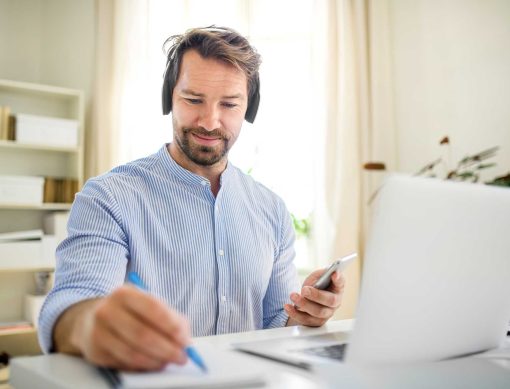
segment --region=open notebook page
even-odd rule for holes
[[[143,373],[119,372],[121,387],[126,389],[155,388],[222,388],[255,387],[264,386],[266,381],[263,371],[254,360],[234,351],[223,351],[205,347],[197,347],[198,351],[202,357],[208,369],[207,373],[203,372],[190,361],[185,366],[170,364],[163,371]]]

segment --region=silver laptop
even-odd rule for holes
[[[441,180],[395,175],[386,180],[373,206],[372,223],[366,248],[361,292],[354,329],[348,340],[346,332],[306,337],[290,337],[283,339],[245,343],[234,345],[239,350],[308,368],[318,362],[332,359],[361,364],[380,364],[406,362],[434,361],[471,354],[498,347],[506,335],[510,311],[510,189],[463,183],[446,182]]]

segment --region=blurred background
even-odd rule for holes
[[[491,165],[475,171],[481,183],[510,173],[510,1],[501,0],[137,0],[0,0],[0,79],[63,87],[83,91],[84,121],[82,175],[84,179],[102,173],[119,164],[156,152],[164,143],[172,140],[171,118],[161,114],[161,87],[166,58],[161,46],[168,37],[194,27],[214,25],[232,27],[249,38],[261,55],[261,106],[254,125],[245,123],[240,138],[229,156],[232,162],[280,195],[292,213],[298,235],[296,263],[302,274],[355,250],[362,254],[370,214],[369,199],[389,172],[415,173],[440,157],[441,161],[423,173],[445,178],[461,159],[496,146],[500,147],[490,158]],[[357,297],[362,261],[347,271],[348,285],[344,307],[339,317],[353,317]],[[385,170],[362,169],[367,162],[383,162]],[[0,158],[0,173],[8,174],[8,160]],[[8,231],[5,221],[10,214],[3,212],[2,232]],[[4,286],[12,276],[3,276]],[[6,155],[7,145],[0,153]]]

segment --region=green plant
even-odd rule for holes
[[[499,149],[499,146],[495,146],[472,155],[468,155],[463,158],[452,169],[449,158],[440,157],[422,167],[414,174],[415,176],[438,177],[442,177],[447,180],[478,182],[480,179],[480,171],[496,166],[496,163],[487,161],[494,157]],[[497,177],[485,183],[491,185],[510,186],[510,173],[504,176]],[[386,170],[385,164],[381,162],[369,162],[364,165],[364,170]],[[450,155],[450,141],[447,135],[440,140],[439,145],[448,149],[448,155]],[[437,173],[440,166],[444,166],[442,174]]]
[[[437,177],[436,167],[442,164],[445,166],[445,179],[449,180],[478,182],[480,178],[480,171],[496,166],[495,162],[485,162],[494,157],[499,149],[499,147],[497,146],[482,151],[472,155],[468,155],[461,159],[453,169],[450,166],[449,161],[442,157],[439,158],[421,168],[415,175],[418,176],[422,176]],[[449,137],[445,136],[439,141],[440,146],[450,148],[450,142]]]
[[[296,217],[295,215],[291,213],[293,224],[294,229],[298,238],[301,237],[308,237],[310,233],[310,223],[309,218],[305,218],[301,219]]]

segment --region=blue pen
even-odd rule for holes
[[[203,372],[207,372],[207,368],[203,360],[195,349],[191,346],[186,346],[185,351],[188,356]],[[147,291],[147,289],[145,285],[139,276],[136,272],[128,272],[128,281],[137,287],[142,290]]]

